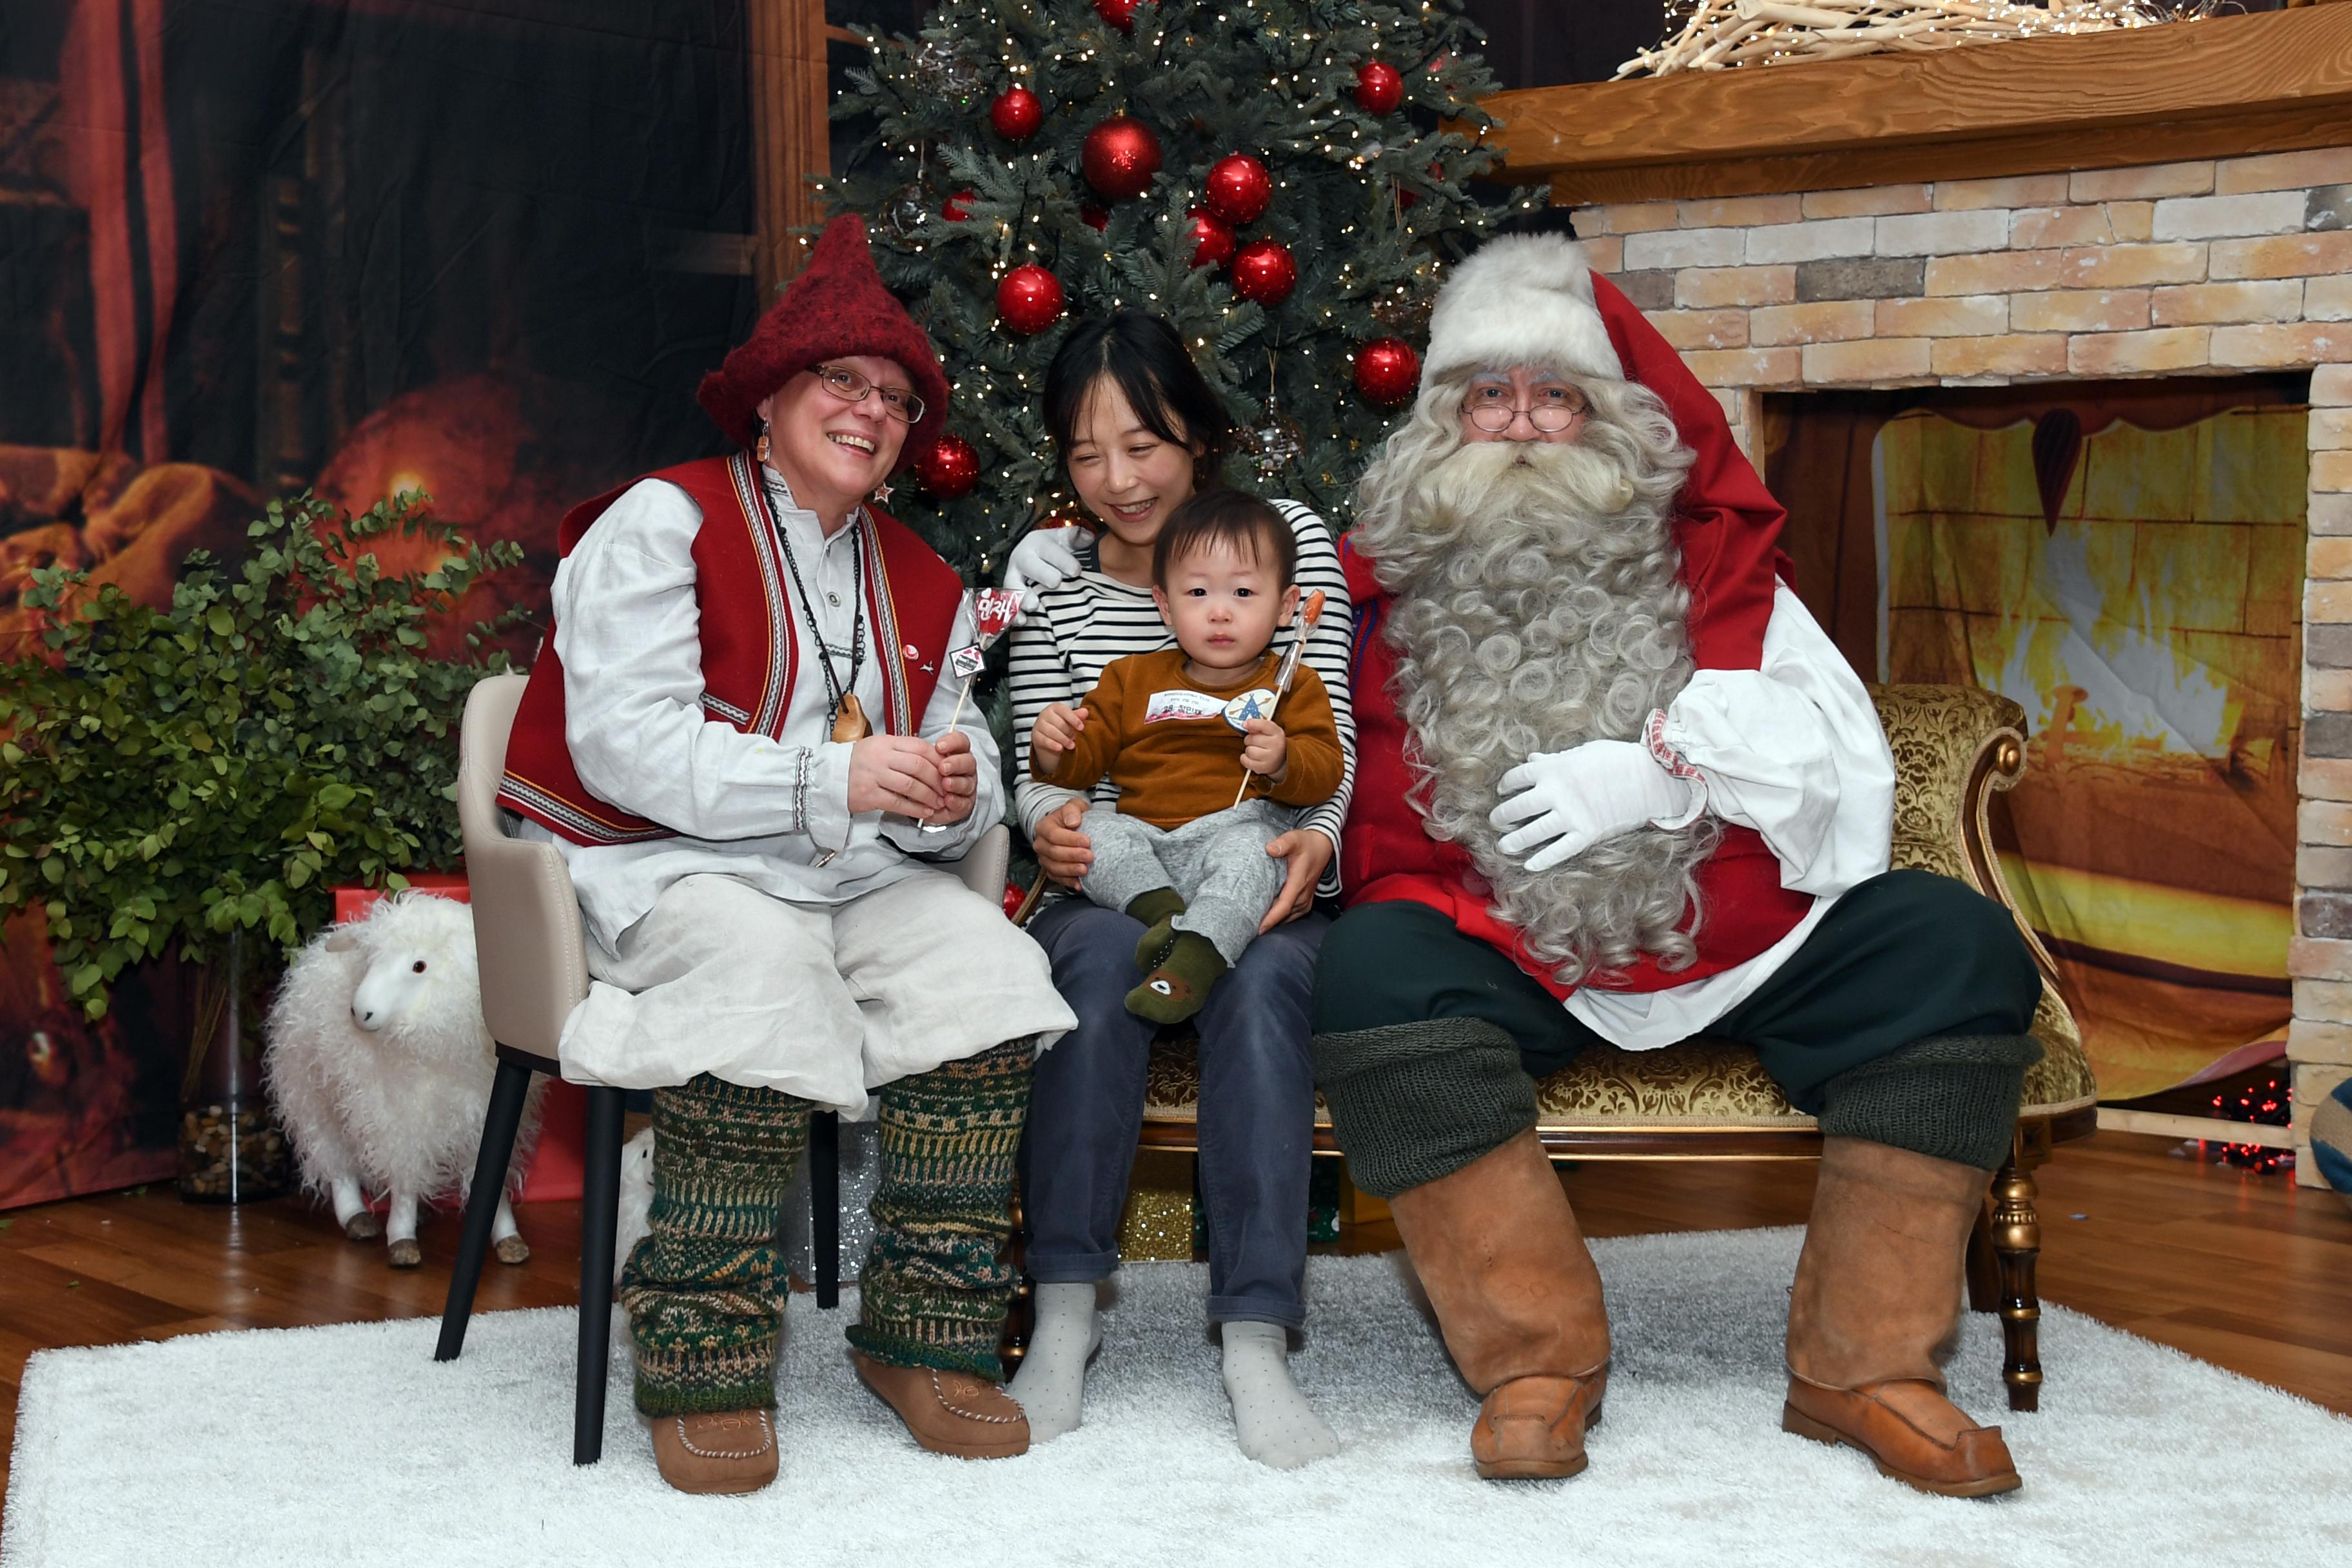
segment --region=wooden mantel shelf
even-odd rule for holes
[[[1938,52],[1731,69],[1503,93],[1484,101],[1503,127],[1488,136],[1507,148],[1508,179],[1549,183],[1560,205],[1733,195],[2117,166],[2352,143],[2352,4],[2335,4],[2098,34],[1961,47]]]

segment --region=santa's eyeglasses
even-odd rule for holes
[[[1534,388],[1528,406],[1514,404],[1508,385],[1488,383],[1472,386],[1465,395],[1464,412],[1476,428],[1494,435],[1507,431],[1522,413],[1538,432],[1548,434],[1564,430],[1588,411],[1589,405],[1583,395],[1571,386],[1555,384]]]
[[[926,407],[922,399],[907,388],[877,385],[856,371],[836,364],[823,364],[814,368],[824,388],[844,402],[862,402],[870,394],[878,394],[887,415],[903,424],[911,425],[920,419]]]

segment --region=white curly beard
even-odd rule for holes
[[[1535,874],[1497,847],[1505,832],[1489,822],[1502,776],[1534,752],[1564,751],[1595,739],[1636,740],[1650,713],[1669,704],[1693,673],[1671,505],[1689,455],[1667,437],[1662,453],[1654,419],[1616,428],[1596,420],[1577,444],[1474,443],[1426,458],[1412,475],[1407,431],[1366,481],[1366,519],[1358,531],[1395,604],[1381,634],[1398,657],[1397,700],[1413,742],[1413,801],[1433,837],[1461,844],[1487,881],[1496,916],[1522,931],[1528,952],[1570,986],[1653,955],[1666,971],[1686,968],[1696,955],[1697,893],[1693,873],[1716,846],[1720,828],[1710,816],[1682,829],[1641,828],[1596,845],[1558,867]]]

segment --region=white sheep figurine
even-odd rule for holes
[[[265,1067],[268,1081],[298,1158],[304,1188],[331,1197],[338,1222],[352,1239],[373,1239],[380,1231],[365,1193],[390,1194],[389,1219],[382,1225],[391,1267],[414,1268],[422,1261],[416,1233],[418,1204],[470,1186],[496,1064],[493,1044],[482,1019],[472,910],[456,900],[412,892],[382,899],[363,918],[322,931],[295,960],[268,1010]],[[530,1257],[513,1217],[509,1192],[500,1196],[491,1234],[502,1263],[520,1264]],[[519,1170],[535,1138],[543,1079],[530,1089],[509,1171]]]

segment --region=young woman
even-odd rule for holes
[[[1333,863],[1354,777],[1354,730],[1348,700],[1349,599],[1330,532],[1308,508],[1276,502],[1297,537],[1297,585],[1327,595],[1305,657],[1327,687],[1347,760],[1339,793],[1267,846],[1287,873],[1262,930],[1193,1021],[1200,1036],[1199,1180],[1207,1212],[1211,1274],[1208,1319],[1220,1329],[1223,1378],[1244,1451],[1264,1463],[1289,1468],[1337,1452],[1337,1441],[1289,1378],[1287,1336],[1304,1324],[1302,1289],[1314,1099],[1307,1011],[1318,950],[1328,921],[1311,908],[1318,887],[1337,892]],[[1031,608],[1013,635],[1011,671],[1019,776],[1015,803],[1048,879],[1074,887],[1092,861],[1081,795],[1029,779],[1029,729],[1048,704],[1082,699],[1112,659],[1173,646],[1151,599],[1152,549],[1165,519],[1200,487],[1216,484],[1231,426],[1173,329],[1155,317],[1129,310],[1078,324],[1056,354],[1044,390],[1048,427],[1079,500],[1103,529],[1097,540],[1076,529],[1030,534],[1013,552],[1008,582],[1030,593]],[[1154,1026],[1126,1009],[1144,925],[1124,913],[1064,896],[1045,906],[1030,926],[1080,1025],[1038,1060],[1023,1162],[1029,1273],[1038,1282],[1035,1331],[1012,1390],[1027,1413],[1034,1442],[1077,1426],[1086,1364],[1099,1342],[1096,1286],[1118,1268],[1118,1230],[1140,1124]]]

